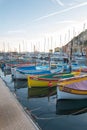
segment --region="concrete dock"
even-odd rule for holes
[[[40,130],[33,120],[32,120],[30,116],[28,116],[26,112],[25,112],[23,108],[12,93],[11,93],[9,89],[0,77],[0,130]]]

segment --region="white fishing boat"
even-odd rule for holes
[[[86,99],[87,97],[87,75],[82,75],[74,77],[63,79],[61,79],[57,84],[57,93],[58,99]]]

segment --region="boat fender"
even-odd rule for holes
[[[52,87],[52,85],[53,85],[51,81],[49,81],[48,86],[48,87]]]

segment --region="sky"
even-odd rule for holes
[[[34,46],[37,51],[50,51],[48,50],[53,49],[56,47],[65,45],[66,43],[76,35],[77,35],[82,31],[87,28],[87,1],[85,0],[71,0],[73,1],[67,0],[0,0],[0,48],[1,51],[11,51],[9,50],[18,51],[32,51],[34,50]]]

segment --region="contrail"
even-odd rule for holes
[[[64,6],[64,4],[59,0],[55,0],[60,6]]]
[[[87,2],[86,2],[79,4],[68,8],[63,10],[52,13],[38,18],[35,20],[33,21],[38,21],[49,17],[63,13],[67,12],[73,9],[80,8],[78,7],[86,6],[87,4]]]

